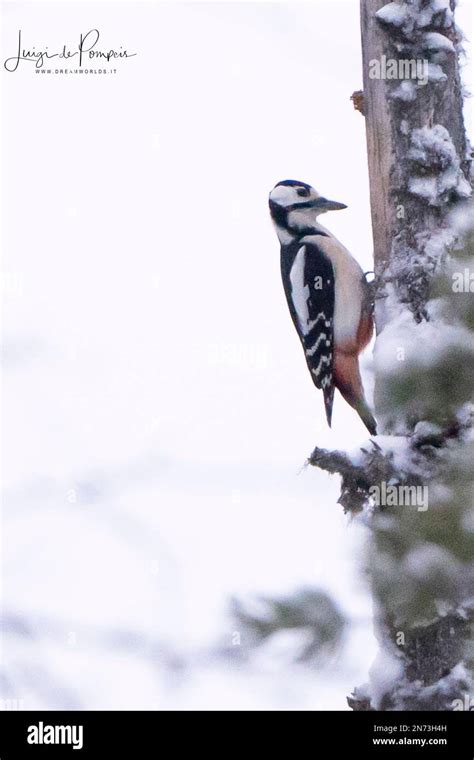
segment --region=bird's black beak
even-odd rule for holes
[[[323,197],[320,197],[315,201],[314,206],[321,212],[346,209],[348,205],[335,201],[333,201]]]

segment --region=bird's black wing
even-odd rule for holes
[[[331,424],[332,409],[334,393],[333,376],[333,331],[335,288],[333,267],[329,259],[315,242],[298,243],[298,250],[294,249],[290,262],[286,259],[286,273],[284,269],[282,256],[282,269],[284,284],[290,311],[305,352],[306,361],[314,383],[319,388],[323,390],[327,420]]]

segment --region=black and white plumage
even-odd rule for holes
[[[333,269],[326,257],[319,256],[315,244],[309,241],[303,245],[297,240],[281,246],[281,273],[290,313],[303,346],[308,367],[316,387],[323,390],[326,412],[330,425],[334,390],[332,369],[333,365],[334,274]]]
[[[281,244],[281,272],[289,310],[303,347],[308,368],[315,386],[323,391],[327,421],[331,425],[334,391],[336,386],[348,403],[356,409],[371,434],[376,434],[376,424],[365,400],[358,364],[358,355],[369,341],[373,331],[373,323],[369,289],[360,266],[339,241],[317,221],[318,215],[326,211],[347,208],[344,204],[331,201],[321,196],[310,186],[305,183],[292,180],[286,180],[277,184],[271,192],[269,202],[271,216]]]

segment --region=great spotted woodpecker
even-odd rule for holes
[[[315,385],[323,391],[327,422],[331,426],[334,389],[338,388],[343,397],[357,412],[371,434],[376,435],[376,422],[366,402],[359,369],[358,355],[370,341],[373,331],[373,317],[369,285],[359,264],[339,241],[316,220],[319,215],[328,211],[347,208],[344,204],[328,200],[306,183],[292,180],[284,180],[275,186],[269,196],[270,213],[281,245],[281,270],[284,288],[290,312],[304,350],[307,364]]]

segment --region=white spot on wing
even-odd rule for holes
[[[299,250],[292,265],[289,276],[291,287],[291,296],[298,320],[301,331],[305,335],[310,331],[308,306],[307,302],[310,294],[309,286],[305,282],[304,275],[305,265],[306,247],[303,245]]]

